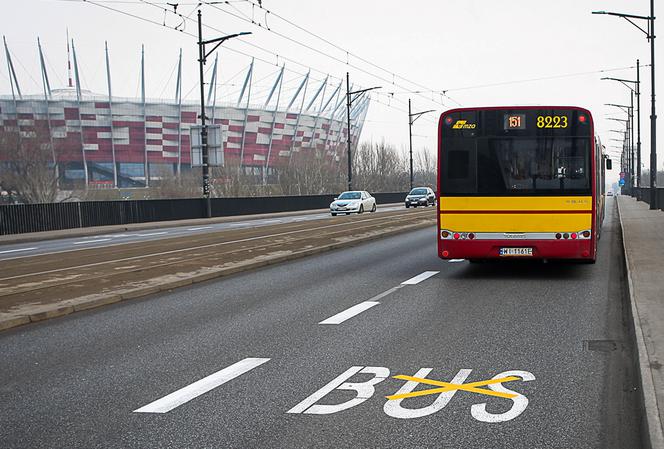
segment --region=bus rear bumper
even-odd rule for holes
[[[443,259],[577,259],[594,260],[594,252],[592,246],[592,239],[562,240],[521,240],[517,241],[511,240],[449,240],[439,241],[438,248],[438,256]],[[505,255],[501,255],[501,249],[517,249],[504,251]]]

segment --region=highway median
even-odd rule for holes
[[[0,330],[6,329],[174,289],[234,274],[333,250],[362,244],[369,241],[431,226],[436,222],[435,209],[425,209],[338,217],[306,222],[299,222],[212,232],[194,236],[180,237],[48,254],[0,261]]]

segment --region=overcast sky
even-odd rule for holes
[[[253,103],[262,103],[281,65],[287,64],[282,104],[292,96],[302,75],[311,69],[310,93],[328,73],[331,81],[328,96],[349,70],[352,82],[365,87],[382,86],[374,95],[361,140],[386,141],[404,149],[408,144],[407,100],[412,97],[414,111],[436,109],[415,124],[414,148],[436,148],[436,120],[441,111],[457,106],[502,105],[576,105],[591,109],[599,135],[607,146],[619,145],[618,134],[609,132],[623,126],[607,117],[625,118],[624,112],[603,103],[629,104],[629,89],[616,82],[599,80],[602,76],[635,79],[636,69],[612,70],[634,66],[638,57],[643,65],[650,64],[650,48],[645,35],[621,18],[590,14],[593,9],[649,15],[649,1],[589,0],[437,0],[330,1],[262,0],[270,15],[247,0],[232,0],[216,6],[203,5],[204,23],[218,30],[204,29],[206,39],[241,31],[253,31],[253,35],[226,43],[220,51],[218,102],[235,101],[252,56],[256,58]],[[186,33],[196,33],[196,24],[174,15],[166,2],[149,0],[96,0],[92,2],[57,0],[4,1],[0,27],[8,42],[23,92],[41,93],[41,86],[36,39],[41,38],[53,87],[63,87],[67,81],[66,28],[75,42],[84,88],[105,94],[104,41],[109,43],[114,96],[139,97],[140,45],[145,44],[147,97],[172,98],[175,94],[175,69],[180,48],[183,52],[183,93],[194,102],[198,93],[197,50],[194,38]],[[650,147],[650,67],[642,67],[642,162],[648,168]],[[658,88],[664,93],[664,41],[658,40]],[[664,114],[660,105],[658,166],[663,167]],[[195,19],[196,1],[180,1],[177,12]],[[11,92],[5,63],[0,72],[0,95]],[[157,23],[153,24],[102,7],[123,11]],[[334,47],[296,27],[308,30],[332,43]],[[658,30],[664,30],[664,22],[657,21]]]

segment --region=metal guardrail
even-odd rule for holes
[[[204,199],[192,199],[104,201],[14,205],[0,205],[0,235],[16,234],[100,226],[205,218],[205,203]],[[334,194],[319,195],[262,197],[230,198],[215,198],[211,200],[213,217],[218,217],[296,211],[326,208],[334,198]],[[373,193],[378,204],[402,202],[408,192]]]
[[[629,190],[624,193],[635,198],[639,201],[642,201],[648,204],[651,204],[651,191],[650,187],[636,187]],[[657,198],[655,203],[659,209],[664,211],[664,188],[660,188],[662,187],[656,189]]]

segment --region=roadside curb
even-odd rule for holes
[[[634,288],[632,278],[632,268],[625,244],[625,239],[622,215],[620,212],[620,201],[616,200],[621,231],[623,249],[626,265],[629,296],[631,311],[631,316],[634,328],[634,335],[636,340],[639,374],[639,379],[641,387],[641,400],[644,413],[644,424],[642,424],[646,446],[647,449],[664,449],[664,438],[654,383],[651,371],[651,363],[645,342],[644,333],[641,324],[638,308],[634,294]]]
[[[201,273],[182,275],[171,281],[163,283],[157,286],[153,285],[125,289],[103,294],[95,294],[47,305],[35,307],[34,312],[26,314],[0,313],[0,332],[33,322],[37,322],[128,300],[144,297],[156,293],[169,291],[174,289],[272,265],[283,262],[295,260],[337,249],[356,246],[367,242],[397,235],[402,233],[426,228],[435,224],[435,219],[407,225],[374,234],[357,236],[346,241],[331,243],[320,247],[308,248],[291,253],[272,256],[257,260],[246,262],[242,262],[230,267],[211,268]]]

